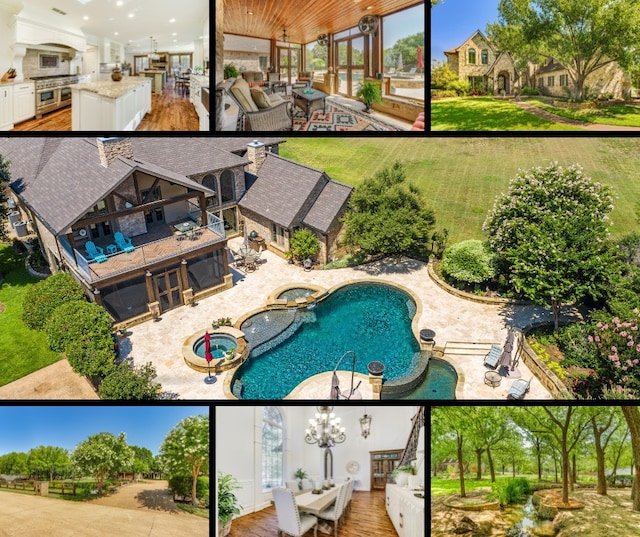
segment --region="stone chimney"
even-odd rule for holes
[[[130,138],[114,137],[103,137],[101,138],[97,138],[97,145],[101,164],[105,167],[108,167],[114,160],[120,156],[129,159],[133,159],[133,150]]]
[[[246,156],[251,162],[247,167],[247,171],[252,174],[257,176],[266,158],[266,150],[265,145],[257,140],[255,140],[247,145],[247,152]]]

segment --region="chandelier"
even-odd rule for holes
[[[150,36],[150,51],[148,55],[148,59],[151,60],[158,60],[160,57],[156,49],[155,53],[154,51],[153,44],[154,46],[153,36]],[[156,44],[156,48],[157,50],[157,46]]]
[[[285,43],[288,41],[289,37],[286,33],[286,29],[283,29],[283,32],[281,37],[281,41]]]
[[[370,433],[371,421],[372,419],[370,415],[366,414],[366,410],[365,408],[365,413],[359,420],[361,427],[361,433],[364,438],[368,437]]]
[[[346,440],[345,429],[341,424],[341,419],[336,417],[331,406],[319,406],[314,418],[309,419],[309,426],[305,430],[305,442],[309,444],[317,444],[321,448],[329,448]]]

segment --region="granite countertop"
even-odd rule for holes
[[[146,73],[153,74],[159,74],[166,73],[166,71],[164,70],[144,70],[143,73],[148,74]]]
[[[11,86],[19,84],[23,84],[27,83],[34,84],[33,80],[24,79],[18,80],[14,79],[10,79],[4,82],[0,82],[0,86]]]
[[[209,78],[208,76],[196,75],[190,74],[191,78],[195,80],[199,83],[201,87],[209,87]]]
[[[71,90],[80,90],[89,91],[108,98],[118,98],[120,97],[135,87],[148,83],[146,77],[124,77],[121,81],[117,82],[110,80],[97,81],[77,84],[71,86]]]

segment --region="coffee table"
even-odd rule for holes
[[[325,106],[325,100],[328,95],[321,91],[314,89],[294,89],[292,92],[294,99],[294,104],[305,112],[307,121],[309,120],[312,113],[317,110],[324,110]]]

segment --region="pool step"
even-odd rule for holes
[[[500,345],[499,343],[491,342],[448,342],[445,344],[444,355],[472,355],[482,356],[486,355],[494,344]]]

